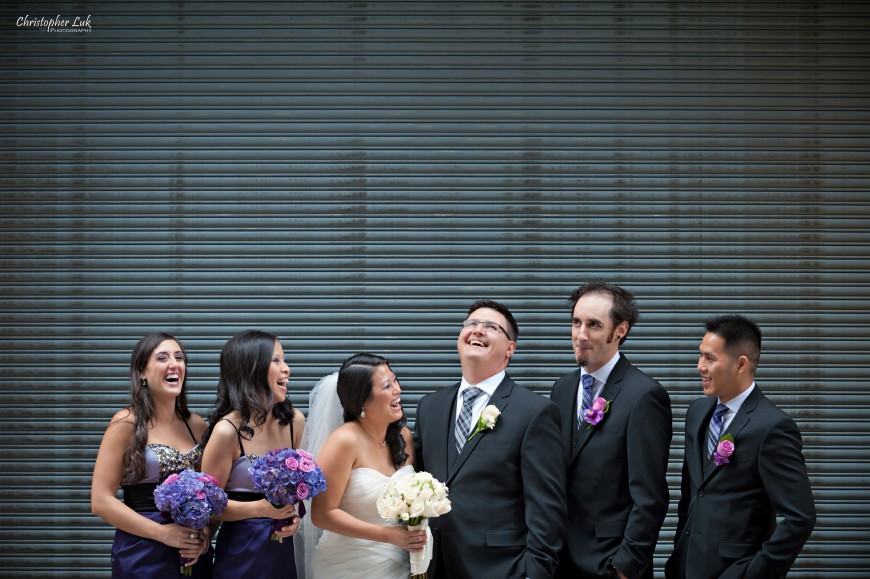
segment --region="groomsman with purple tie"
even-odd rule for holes
[[[669,395],[661,385],[628,362],[619,349],[638,317],[634,296],[626,289],[601,281],[592,281],[576,289],[570,298],[573,348],[579,368],[555,382],[551,396],[562,412],[562,440],[567,469],[567,533],[556,576],[565,579],[621,578],[644,579],[653,577],[653,554],[661,526],[668,510],[669,495],[666,473],[672,430],[672,418]]]
[[[698,369],[705,398],[694,401],[687,411],[685,423],[685,451],[674,553],[666,563],[667,579],[756,579],[785,577],[812,532],[816,516],[813,497],[802,451],[801,435],[795,422],[763,395],[754,379],[761,351],[761,332],[757,325],[745,317],[731,314],[709,318],[706,322],[706,333],[701,343]]]

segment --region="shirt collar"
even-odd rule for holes
[[[581,369],[581,380],[583,375],[590,374],[595,378],[597,384],[606,384],[610,374],[619,360],[620,356],[618,350],[615,355],[603,366],[597,370],[591,373],[587,373],[585,369]]]
[[[460,396],[466,389],[475,386],[482,390],[490,397],[492,396],[498,386],[502,381],[507,373],[503,370],[496,374],[486,379],[478,384],[470,385],[464,377],[461,380],[459,391]]]
[[[755,382],[753,381],[749,387],[743,392],[737,396],[736,396],[724,404],[728,408],[731,413],[735,414],[738,412],[742,405],[754,389],[755,387]]]

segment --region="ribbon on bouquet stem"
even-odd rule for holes
[[[408,530],[426,530],[426,541],[423,551],[410,552],[411,574],[412,579],[417,578],[425,579],[428,567],[433,555],[433,539],[428,523],[428,518],[423,518],[419,524],[407,526]]]

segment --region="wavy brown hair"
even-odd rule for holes
[[[178,343],[184,356],[185,368],[181,391],[175,402],[175,413],[185,421],[192,415],[188,407],[186,388],[188,357],[182,343],[174,337],[164,332],[153,332],[141,338],[134,348],[131,357],[129,372],[131,403],[129,409],[134,419],[134,433],[130,444],[124,454],[124,473],[121,484],[135,484],[145,476],[145,449],[148,439],[148,428],[154,417],[155,410],[153,397],[140,375],[144,371],[153,352],[163,341],[172,340]]]

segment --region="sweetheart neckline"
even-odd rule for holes
[[[147,445],[149,448],[156,447],[161,447],[169,449],[183,455],[187,455],[192,453],[201,447],[199,443],[198,443],[191,449],[188,451],[182,451],[175,448],[169,445],[160,443],[150,443]]]
[[[387,475],[380,471],[376,469],[369,467],[357,467],[351,470],[366,470],[370,471],[375,472],[381,475],[385,478],[393,478],[396,474],[400,472],[407,467],[412,465],[405,465],[395,471],[392,475]],[[411,472],[414,472],[412,467]]]

